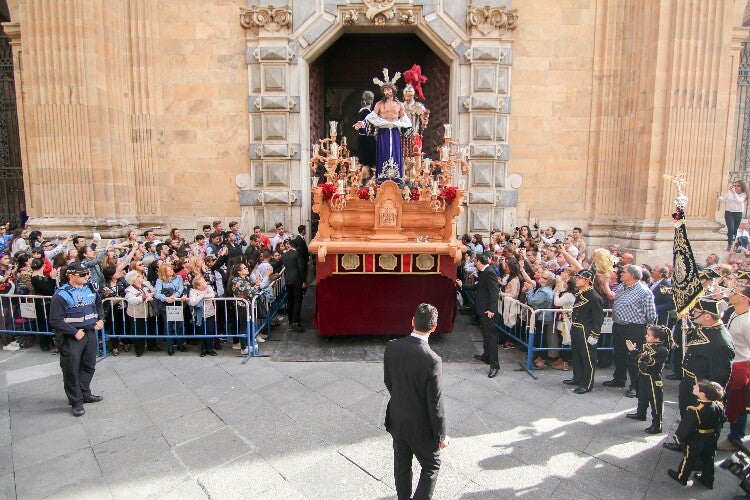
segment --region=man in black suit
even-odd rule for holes
[[[476,292],[476,312],[479,318],[479,322],[483,337],[483,354],[473,356],[478,360],[482,361],[490,366],[488,377],[493,379],[499,371],[498,350],[498,331],[496,325],[496,315],[498,311],[498,298],[499,292],[497,275],[489,264],[489,257],[485,254],[479,254],[476,258],[476,266],[479,271]]]
[[[384,382],[391,396],[386,411],[385,428],[392,435],[394,452],[394,475],[398,499],[428,499],[432,497],[440,465],[439,451],[448,444],[449,439],[446,433],[445,413],[442,392],[442,362],[440,357],[432,351],[428,344],[429,335],[437,326],[438,311],[433,305],[422,303],[417,307],[412,321],[413,331],[409,336],[391,341],[386,346],[384,357]],[[412,459],[415,455],[421,466],[420,480],[412,496]]]
[[[305,266],[301,255],[298,250],[299,244],[295,239],[290,242],[291,249],[281,255],[281,261],[284,266],[284,274],[287,293],[287,305],[290,329],[291,328],[298,332],[304,332],[305,330],[301,325],[300,321],[300,316],[303,293],[302,292],[306,285]]]
[[[305,266],[304,268],[303,281],[307,281],[307,277],[309,258],[309,252],[307,244],[305,240],[306,232],[306,225],[298,225],[298,235],[292,241],[297,241],[298,245],[298,251],[303,260]],[[304,289],[303,292],[304,295]]]
[[[652,273],[654,281],[650,288],[653,294],[657,316],[657,325],[669,326],[669,312],[675,309],[672,292],[672,284],[669,278],[669,269],[665,266],[656,266]]]

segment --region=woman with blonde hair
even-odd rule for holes
[[[174,341],[173,336],[177,335],[177,349],[182,352],[186,352],[184,333],[184,321],[169,321],[167,307],[176,305],[181,306],[184,299],[184,290],[183,279],[175,273],[173,266],[171,264],[163,263],[158,268],[155,286],[153,307],[155,315],[160,323],[160,333],[167,336],[166,342],[169,356],[174,356]]]
[[[188,304],[191,309],[191,313],[195,336],[203,336],[201,340],[201,349],[200,356],[204,357],[207,355],[214,356],[218,355],[212,347],[212,335],[215,335],[217,331],[215,302],[211,299],[215,298],[215,293],[212,287],[208,284],[203,276],[197,276],[192,280],[188,300]]]

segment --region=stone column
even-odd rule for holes
[[[301,189],[309,189],[309,176],[292,175],[297,171],[291,167],[299,163],[301,146],[300,105],[299,87],[305,84],[291,78],[292,69],[297,63],[297,57],[289,44],[292,21],[292,10],[287,6],[277,7],[254,7],[242,10],[240,22],[247,31],[247,54],[249,89],[250,136],[249,145],[250,172],[237,175],[237,184],[240,189],[240,203],[242,207],[242,220],[246,221],[250,229],[257,224],[266,231],[272,231],[275,222],[285,223],[288,232],[296,231],[296,226],[301,219]]]
[[[120,233],[125,226],[137,224],[139,217],[157,215],[159,210],[154,191],[155,156],[148,117],[149,99],[148,57],[150,36],[148,18],[154,17],[153,0],[133,0],[129,2],[113,2],[53,0],[30,0],[23,4],[22,24],[5,24],[11,37],[16,63],[16,76],[24,181],[33,188],[26,190],[30,227],[61,233],[88,226],[104,232]]]
[[[687,212],[692,242],[721,240],[715,218],[717,209],[716,193],[724,184],[722,172],[726,169],[725,143],[729,105],[735,79],[720,76],[736,73],[736,69],[728,67],[731,15],[728,3],[709,0],[683,1],[617,0],[603,3],[596,21],[597,36],[594,58],[594,105],[592,109],[592,132],[589,155],[594,175],[589,181],[591,195],[587,209],[596,217],[591,223],[591,237],[603,243],[615,239],[636,250],[662,250],[665,257],[671,251],[674,187],[661,179],[664,174],[687,172],[689,204]]]

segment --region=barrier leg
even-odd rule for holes
[[[530,376],[536,380],[538,379],[537,375],[532,370],[534,350],[534,341],[535,333],[532,329],[529,332],[527,345],[526,364],[519,363],[519,368],[514,369],[514,371],[526,371]]]

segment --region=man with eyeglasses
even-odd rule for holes
[[[684,376],[680,382],[678,397],[678,404],[681,417],[683,417],[688,406],[697,404],[697,399],[692,390],[694,385],[701,380],[708,380],[716,382],[725,388],[729,380],[733,360],[735,356],[735,351],[729,333],[722,323],[717,300],[702,297],[690,312],[690,319],[695,326],[688,335],[683,363]],[[676,443],[664,443],[665,448],[676,451],[682,451],[683,445]]]
[[[90,386],[95,370],[97,350],[97,342],[95,330],[100,330],[103,326],[104,312],[101,298],[88,282],[89,270],[79,262],[72,262],[67,269],[68,283],[59,288],[51,300],[49,323],[54,332],[63,334],[60,360],[65,391],[74,416],[79,417],[85,414],[83,403],[94,403],[102,401],[103,397],[91,394]]]

